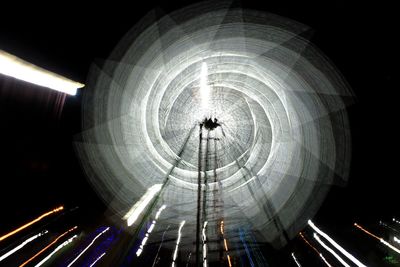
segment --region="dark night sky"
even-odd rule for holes
[[[399,147],[397,124],[398,107],[396,93],[398,86],[395,82],[398,71],[398,43],[395,39],[399,32],[397,8],[379,1],[374,4],[349,5],[347,1],[321,1],[317,4],[280,1],[262,1],[262,5],[255,1],[243,1],[242,6],[263,10],[296,20],[311,27],[315,31],[311,39],[332,61],[348,81],[356,95],[354,103],[349,109],[353,145],[351,172],[347,188],[333,187],[315,220],[333,227],[357,221],[372,223],[383,217],[399,216],[398,204],[399,178],[397,170],[399,157],[396,151]],[[57,119],[49,104],[45,106],[46,99],[55,99],[57,93],[29,94],[29,86],[20,82],[11,84],[12,90],[4,90],[10,83],[0,76],[0,124],[2,145],[1,154],[1,217],[0,228],[5,228],[59,204],[79,205],[100,213],[104,208],[86,180],[74,152],[72,142],[75,136],[80,130],[80,96],[67,97],[61,118]],[[140,6],[118,4],[114,1],[85,7],[65,1],[64,3],[21,8],[17,5],[0,7],[0,48],[33,63],[73,79],[84,83],[91,64],[97,59],[105,59],[125,33],[146,13],[157,6],[167,12],[186,5],[186,1],[168,1],[166,5],[142,0]]]

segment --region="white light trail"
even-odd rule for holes
[[[110,229],[110,227],[107,227],[107,228],[97,235],[85,249],[83,249],[81,253],[66,267],[68,267],[72,266],[89,248],[93,245],[98,238]]]
[[[400,254],[400,250],[389,243],[382,238],[380,240],[381,244],[382,243],[396,252]]]
[[[206,232],[206,227],[208,223],[208,221],[205,221],[203,227],[202,232],[203,248],[203,267],[207,267],[207,246],[206,241],[207,243]]]
[[[395,236],[394,237],[394,241],[400,244],[400,239]]]
[[[26,245],[34,240],[39,237],[43,235],[48,233],[48,231],[46,230],[42,232],[29,238],[21,243],[21,244],[7,252],[4,255],[0,256],[0,262],[8,257],[25,246]]]
[[[135,223],[135,222],[140,215],[151,201],[157,193],[161,190],[162,186],[162,184],[156,184],[152,186],[146,191],[146,192],[135,204],[123,218],[125,220],[127,220],[127,225],[130,226]]]
[[[291,255],[298,267],[301,267],[300,263],[298,261],[293,252],[292,251]]]
[[[344,255],[359,267],[367,267],[357,259],[343,248],[332,239],[332,238],[322,231],[317,227],[314,224],[311,220],[308,220],[308,224],[319,234],[323,237],[337,249]]]
[[[175,267],[175,263],[177,256],[179,246],[181,238],[181,231],[185,223],[185,221],[182,221],[180,224],[180,226],[178,230],[178,237],[176,241],[176,245],[175,250],[173,255],[173,259],[172,262],[171,267]]]
[[[324,257],[321,253],[319,255],[320,257],[327,266],[332,267],[329,263]]]
[[[37,264],[36,263],[35,267],[38,267],[45,263],[48,260],[56,253],[61,249],[69,244],[76,238],[77,238],[77,235],[74,235],[74,236],[70,238],[61,244],[52,252],[41,261]]]
[[[329,252],[337,259],[340,260],[338,261],[344,265],[344,266],[349,267],[351,266],[345,262],[336,252],[329,247],[323,242],[320,239],[316,233],[314,233],[314,237],[317,241],[319,243]]]
[[[51,72],[27,62],[0,49],[0,73],[21,80],[41,86],[56,90],[60,92],[66,93],[71,95],[75,95],[78,88],[81,88],[85,85],[66,78],[57,74]]]
[[[156,220],[153,220],[152,223],[148,229],[145,235],[145,237],[142,241],[141,244],[136,253],[137,257],[139,257],[143,251],[145,245],[151,232],[152,232],[155,226],[156,222],[157,218],[158,219],[161,213],[166,207],[166,205],[164,205],[160,207],[156,214],[155,218]]]
[[[91,267],[95,265],[106,253],[105,252],[99,256],[90,266]]]
[[[155,217],[156,221],[159,217],[161,213],[167,206],[166,205],[162,205],[161,207],[157,212]]]

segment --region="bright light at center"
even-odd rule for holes
[[[208,69],[207,64],[208,63],[204,62],[202,64],[200,76],[200,90],[201,104],[203,116],[207,116],[209,112],[209,104],[210,92],[210,88],[208,84]]]

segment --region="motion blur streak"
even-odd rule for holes
[[[162,184],[155,184],[147,190],[145,194],[141,197],[139,201],[135,203],[135,204],[124,217],[125,218],[122,219],[127,220],[127,225],[130,226],[135,223],[135,222],[139,216],[144,210],[154,197],[161,189],[162,188]]]
[[[156,221],[159,217],[161,213],[166,207],[166,205],[164,205],[160,207],[155,216],[155,220],[152,221],[152,223],[148,229],[145,235],[145,237],[142,241],[141,244],[136,253],[137,257],[139,257],[143,251],[145,245],[148,239],[150,234],[153,230],[155,226],[156,222]]]
[[[22,267],[26,265],[33,260],[38,256],[44,252],[53,245],[60,239],[69,233],[77,229],[77,226],[76,226],[72,228],[60,235],[53,241],[44,248],[37,253],[32,257],[19,266],[20,267]]]
[[[294,254],[295,253],[291,253],[291,255],[295,262],[298,267],[302,267],[301,266]]]
[[[358,266],[366,267],[366,265],[365,265],[344,249],[338,244],[330,237],[325,233],[322,231],[317,227],[314,224],[311,220],[308,220],[308,224],[319,234],[323,237],[329,242],[337,249],[349,259]]]
[[[177,257],[178,250],[181,238],[181,231],[185,223],[185,221],[182,221],[178,230],[178,237],[176,241],[176,245],[175,250],[173,256],[172,267],[175,267],[175,261]]]
[[[61,249],[66,246],[73,241],[73,239],[77,238],[77,235],[75,235],[69,239],[68,240],[64,242],[60,245],[51,253],[36,265],[34,266],[37,267],[38,267],[45,263],[48,259],[50,259],[55,253]]]
[[[99,237],[110,229],[110,227],[107,227],[107,228],[96,236],[86,248],[82,250],[82,252],[67,266],[69,267],[75,263],[86,251],[90,248]]]
[[[205,221],[203,227],[202,231],[203,247],[203,267],[207,267],[207,259],[206,261],[207,255],[207,246],[206,241],[207,243],[206,231],[207,223],[209,222]]]
[[[361,226],[356,223],[354,223],[354,226],[361,230],[370,236],[373,237],[378,240],[385,245],[396,252],[400,254],[400,250],[389,243],[382,238],[379,237],[373,234],[365,229]],[[395,240],[396,242],[396,239]]]
[[[2,241],[7,238],[30,226],[35,223],[52,214],[60,211],[64,209],[63,206],[61,206],[57,208],[44,214],[33,220],[18,228],[12,231],[11,232],[0,237],[0,241]]]
[[[99,256],[90,266],[91,267],[95,265],[106,253],[105,252]]]
[[[20,249],[37,238],[49,232],[46,230],[42,232],[29,238],[16,247],[11,250],[0,257],[0,262]]]
[[[365,229],[361,226],[356,223],[354,223],[354,226],[361,230],[370,236],[380,241],[381,239],[381,238],[373,234]]]
[[[76,94],[77,89],[82,87],[85,85],[73,81],[61,76],[51,72],[29,63],[19,58],[0,50],[0,73],[21,80],[41,86],[42,86],[72,95]]]
[[[328,262],[327,261],[323,256],[323,254],[321,253],[312,245],[310,243],[304,236],[303,233],[300,232],[299,234],[300,236],[307,245],[316,252],[323,261],[328,267],[332,267],[332,265]]]
[[[329,252],[337,259],[340,260],[338,261],[344,265],[344,266],[349,267],[351,266],[347,264],[336,252],[329,247],[323,242],[320,239],[316,233],[314,233],[314,238]]]

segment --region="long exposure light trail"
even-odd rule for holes
[[[173,254],[173,258],[172,262],[171,267],[175,267],[175,263],[177,256],[179,246],[181,238],[181,231],[185,223],[185,221],[182,221],[180,224],[178,231],[178,237],[176,241],[176,244],[175,249]]]
[[[0,262],[8,257],[14,253],[22,248],[29,243],[33,241],[37,238],[44,235],[49,232],[46,230],[42,232],[31,237],[24,241],[19,245],[12,249],[6,253],[4,255],[0,256]]]
[[[124,217],[123,219],[127,221],[127,225],[130,226],[135,223],[135,222],[143,211],[144,211],[147,206],[155,196],[161,189],[162,188],[162,184],[156,184],[152,186],[151,186],[141,198],[135,204]]]
[[[100,259],[101,261],[101,258],[107,253],[105,252],[101,254],[89,267],[91,267],[95,265]]]
[[[0,241],[2,241],[11,236],[34,224],[46,217],[50,215],[58,212],[64,209],[63,205],[59,207],[54,209],[50,211],[45,213],[33,220],[27,223],[12,231],[0,237]]]
[[[375,235],[370,232],[358,224],[356,223],[354,223],[354,226],[370,236],[378,240],[385,245],[394,251],[400,254],[400,250],[389,243],[382,238]]]
[[[44,248],[38,252],[33,256],[18,267],[21,267],[25,266],[35,259],[37,257],[43,253],[53,245],[60,239],[69,233],[77,229],[77,226],[76,226],[72,228],[60,235],[53,241]]]
[[[400,239],[395,236],[394,235],[394,240],[395,242],[400,244]]]
[[[301,267],[301,265],[298,261],[293,252],[292,251],[291,255],[293,259],[298,267]]]
[[[155,226],[156,222],[156,221],[159,217],[161,213],[166,207],[166,205],[164,205],[160,207],[156,214],[155,218],[156,219],[152,221],[152,223],[148,229],[136,253],[137,257],[139,257],[143,251],[145,245],[149,237],[149,236],[153,230]]]
[[[41,261],[37,264],[36,263],[35,267],[38,267],[42,265],[47,261],[56,253],[61,249],[69,244],[76,238],[77,238],[77,235],[74,235],[74,236],[65,241],[60,245],[52,252]]]
[[[66,93],[71,95],[75,95],[78,88],[85,86],[83,84],[73,81],[64,77],[51,72],[27,62],[0,49],[0,73],[21,80],[41,86],[56,90],[60,92]]]
[[[351,254],[348,252],[337,243],[328,235],[321,230],[310,220],[308,220],[308,224],[319,234],[323,237],[337,249],[344,255],[349,259],[355,264],[360,267],[365,267],[367,266],[362,263]]]
[[[110,227],[108,227],[100,233],[90,242],[88,246],[86,246],[86,248],[82,250],[82,251],[69,265],[68,263],[68,267],[72,266],[89,248],[93,245],[98,238],[110,229]]]
[[[329,252],[341,263],[345,266],[348,267],[352,267],[344,261],[337,253],[323,242],[316,233],[314,233],[314,237],[317,241],[319,243]]]
[[[227,241],[224,235],[224,222],[222,219],[220,226],[220,231],[224,241],[224,244],[225,250],[227,254],[227,258],[229,267],[232,267],[231,259],[229,254],[229,250],[228,246]]]
[[[203,267],[207,267],[207,245],[206,228],[208,223],[209,222],[205,221],[203,226],[202,233],[203,249]]]
[[[328,267],[332,267],[332,266],[325,258],[322,253],[318,251],[318,249],[313,246],[305,237],[301,231],[299,234],[302,239],[311,249],[315,251],[318,255]]]

